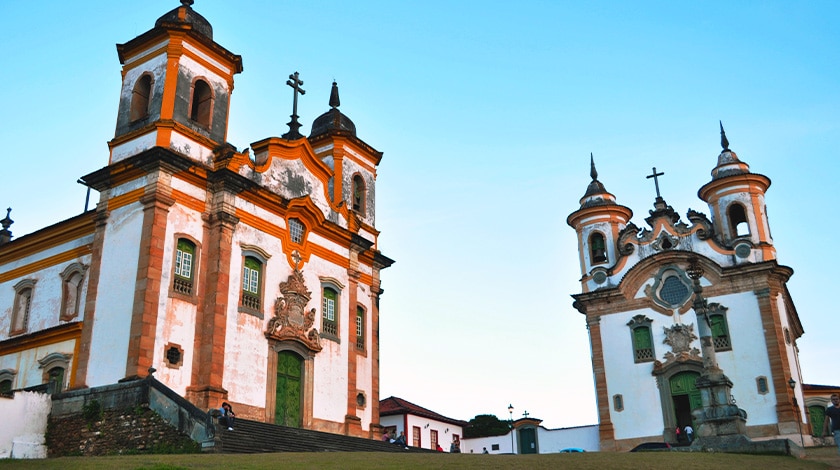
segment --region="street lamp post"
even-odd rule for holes
[[[511,453],[515,455],[514,440],[514,434],[513,421],[512,414],[514,409],[512,405],[513,404],[509,404],[508,410],[510,415],[510,422],[509,427],[510,425],[511,441]]]
[[[804,438],[802,434],[801,425],[801,413],[799,409],[798,402],[795,393],[796,381],[791,377],[788,382],[788,383],[793,392],[793,401],[796,420],[797,421],[802,448],[804,451]]]

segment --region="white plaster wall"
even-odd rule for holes
[[[355,335],[355,322],[349,326],[350,299],[349,282],[346,269],[313,256],[304,268],[303,272],[307,287],[314,292],[308,308],[316,308],[316,324],[322,332],[321,302],[322,296],[319,276],[331,277],[336,279],[344,286],[338,299],[339,331],[340,343],[322,338],[321,342],[323,349],[314,358],[314,384],[313,413],[314,417],[342,423],[347,412],[348,394],[348,355],[350,327]],[[370,424],[362,422],[365,428]],[[355,316],[355,306],[352,311]]]
[[[673,326],[673,319],[648,309],[601,316],[601,325],[603,352],[609,400],[610,417],[615,427],[615,435],[618,440],[641,436],[658,435],[662,433],[664,426],[661,409],[660,397],[655,377],[651,374],[653,367],[653,362],[635,363],[631,334],[627,324],[635,315],[642,314],[653,320],[651,330],[656,358],[661,360],[668,346],[662,343],[665,338],[663,326]],[[615,411],[612,405],[612,397],[616,394],[624,395],[624,411]]]
[[[60,325],[59,319],[63,292],[61,274],[68,265],[75,263],[81,263],[90,266],[90,255],[85,255],[78,258],[58,264],[50,266],[30,274],[14,278],[0,284],[0,305],[4,306],[0,312],[0,338],[5,339],[9,338],[15,298],[14,286],[25,279],[31,279],[36,281],[33,291],[27,328],[27,332],[33,332]],[[0,272],[7,272],[14,269],[27,266],[45,259],[92,243],[93,236],[89,235],[63,244],[6,264],[0,267]],[[85,271],[81,295],[79,313],[72,321],[78,321],[83,319],[83,308],[87,293],[88,279],[88,272]]]
[[[9,369],[17,372],[12,385],[12,389],[20,389],[45,383],[44,374],[45,372],[40,366],[38,361],[53,353],[61,353],[72,357],[75,351],[76,340],[67,340],[61,342],[49,344],[8,354],[0,358],[0,370],[5,369]],[[65,388],[69,384],[71,370],[65,371],[64,384]],[[77,360],[74,356],[72,361]]]
[[[375,176],[370,171],[353,160],[346,158],[343,161],[342,171],[344,199],[350,203],[353,197],[352,190],[352,178],[355,173],[359,173],[363,179],[366,187],[364,215],[362,220],[371,226],[375,226]],[[348,152],[353,152],[348,149]]]
[[[305,192],[326,217],[329,217],[330,209],[326,196],[325,183],[312,175],[300,160],[288,160],[280,158],[272,158],[268,167],[264,173],[258,173],[248,166],[243,166],[240,170],[240,174],[247,178],[258,182],[270,191],[291,200],[304,195],[291,192],[288,188],[289,184],[289,173],[296,178],[302,178],[306,188]]]
[[[155,130],[125,142],[112,148],[111,155],[111,163],[115,163],[120,161],[156,146],[157,135],[157,131]]]
[[[0,416],[3,416],[3,426],[0,426],[0,458],[46,458],[45,434],[52,401],[49,395],[32,392],[17,392],[13,398],[0,398]]]
[[[133,203],[110,212],[108,223],[105,230],[105,238],[102,254],[102,262],[95,309],[96,313],[93,328],[94,334],[91,341],[87,385],[92,386],[112,384],[125,377],[126,369],[126,361],[136,281],[143,213],[141,204]]]
[[[728,308],[727,317],[732,347],[732,351],[715,353],[720,366],[733,383],[732,394],[735,398],[737,405],[748,412],[747,426],[777,423],[775,394],[764,333],[756,297],[751,291],[708,299]],[[756,378],[760,376],[767,376],[769,393],[762,395],[757,392]],[[700,348],[698,339],[693,345]]]
[[[539,454],[554,453],[567,448],[581,448],[588,452],[600,451],[599,425],[591,425],[568,428],[554,429],[538,428],[538,436]]]
[[[187,137],[179,132],[172,131],[169,146],[171,150],[180,153],[208,166],[212,166],[213,156],[213,152],[211,148],[205,146],[194,140]]]
[[[177,242],[176,234],[187,234],[202,243],[204,225],[201,214],[178,204],[170,207],[167,216],[166,236],[163,242],[163,256],[158,303],[158,315],[156,324],[153,366],[157,369],[156,378],[183,396],[186,392],[186,388],[190,385],[193,361],[195,353],[194,344],[196,318],[198,306],[190,302],[169,296],[170,289],[173,282],[174,261]],[[177,367],[171,367],[165,357],[166,347],[169,343],[177,344],[184,352],[181,365]],[[202,261],[206,247],[200,245],[194,265],[197,274],[203,270]],[[200,283],[201,276],[196,275],[195,280]],[[195,289],[200,288],[196,282]]]
[[[541,426],[537,428],[537,442],[539,454],[557,453],[561,450],[568,448],[581,448],[588,452],[600,451],[599,425],[592,425],[568,428],[548,429]],[[500,454],[511,453],[511,433],[499,436],[463,439],[461,446],[463,453],[472,453],[481,454],[485,447],[490,454]],[[498,450],[493,450],[493,445],[498,445]]]

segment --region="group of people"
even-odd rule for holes
[[[401,431],[398,437],[395,438],[390,434],[386,431],[384,432],[382,437],[382,441],[391,443],[403,446],[407,446],[407,439],[403,431]]]
[[[691,425],[687,425],[681,429],[678,425],[675,429],[676,438],[678,443],[683,441],[684,438],[690,445],[693,441],[693,435],[694,431]]]

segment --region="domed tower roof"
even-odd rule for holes
[[[190,24],[194,31],[212,40],[213,36],[212,26],[204,17],[192,9],[191,6],[195,0],[181,0],[181,6],[170,11],[159,18],[155,23],[155,29],[166,24]]]
[[[750,173],[748,164],[739,160],[736,153],[729,149],[729,143],[722,126],[722,122],[720,122],[721,141],[722,151],[718,157],[717,166],[711,172],[714,181],[715,180],[729,176]]]
[[[580,201],[581,205],[581,209],[599,205],[616,205],[615,197],[606,190],[604,185],[597,179],[598,175],[594,162],[594,157],[591,152],[590,156],[591,162],[591,168],[590,175],[592,179],[584,195]]]
[[[340,103],[337,83],[334,81],[332,85],[329,104],[331,109],[318,117],[313,121],[310,138],[319,135],[330,132],[342,131],[350,133],[354,138],[356,135],[356,129],[354,123],[345,115],[338,110]]]

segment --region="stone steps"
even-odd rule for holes
[[[225,427],[217,424],[217,441],[221,444],[217,447],[221,453],[259,453],[282,452],[434,452],[428,449],[400,446],[382,441],[282,426],[237,418],[234,431],[230,431]]]

